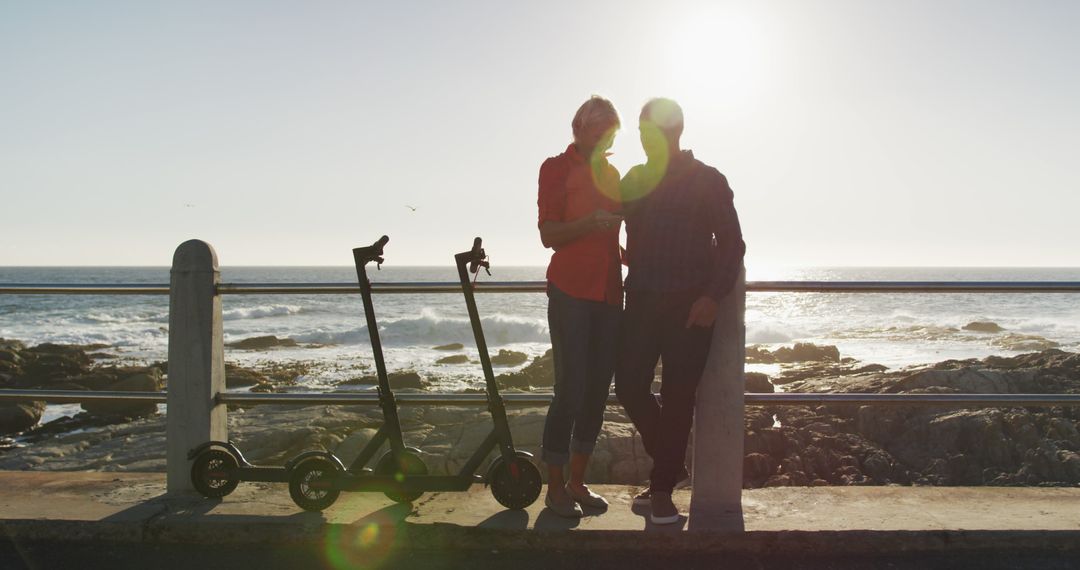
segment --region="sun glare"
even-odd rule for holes
[[[766,43],[763,38],[761,16],[750,13],[747,9],[714,7],[706,12],[697,12],[685,20],[680,30],[672,35],[671,50],[669,57],[672,85],[676,92],[672,96],[688,101],[723,101],[728,103],[743,102],[757,93],[768,72],[766,53]]]

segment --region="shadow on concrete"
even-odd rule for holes
[[[145,521],[162,515],[179,516],[206,515],[223,501],[219,498],[213,499],[184,495],[177,495],[162,494],[131,506],[103,518],[102,522],[120,522]]]
[[[566,530],[576,528],[580,523],[580,518],[568,518],[560,516],[549,508],[545,507],[539,514],[534,525],[534,529],[539,530]]]
[[[477,524],[477,528],[496,529],[524,530],[528,528],[529,519],[529,515],[526,511],[520,510],[503,510],[491,516]]]
[[[414,512],[414,508],[412,504],[406,503],[396,503],[375,511],[356,520],[350,523],[352,525],[361,525],[365,526],[373,523],[379,525],[399,525],[405,523],[408,516]]]

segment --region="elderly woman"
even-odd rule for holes
[[[606,159],[620,120],[611,102],[595,95],[579,108],[572,121],[573,141],[562,154],[545,160],[539,171],[538,224],[543,245],[554,250],[547,271],[548,316],[555,371],[554,398],[548,411],[542,442],[542,459],[548,466],[549,474],[546,506],[563,517],[580,517],[584,513],[579,505],[600,509],[607,508],[607,501],[584,484],[586,467],[600,430],[614,370],[619,322],[622,306],[622,283],[618,240],[620,227],[619,173]],[[569,480],[565,479],[564,469],[569,463]]]

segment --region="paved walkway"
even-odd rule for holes
[[[796,487],[744,490],[743,531],[686,531],[684,523],[661,528],[648,524],[645,510],[631,508],[632,487],[600,485],[593,487],[612,501],[611,509],[575,521],[562,519],[543,508],[541,500],[525,511],[504,511],[481,485],[467,493],[426,494],[413,505],[397,505],[375,493],[346,493],[325,513],[304,513],[291,502],[285,484],[243,483],[225,500],[165,496],[164,474],[80,472],[0,472],[0,536],[12,543],[51,543],[193,545],[314,545],[326,552],[407,549],[414,551],[460,550],[559,551],[670,553],[702,552],[815,554],[824,551],[860,556],[883,552],[938,554],[948,552],[1038,552],[1080,557],[1080,488]],[[676,493],[676,501],[685,511],[690,500],[689,490]]]

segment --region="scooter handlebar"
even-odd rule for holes
[[[373,261],[380,265],[384,262],[383,255],[383,249],[389,240],[388,236],[384,235],[370,246],[355,248],[353,249],[354,259],[358,266],[362,266]]]
[[[482,246],[482,238],[477,236],[474,240],[472,250],[460,253],[455,256],[456,261],[462,266],[468,263],[468,271],[474,274],[478,272],[481,267],[490,273],[490,263],[486,260],[487,256]]]

